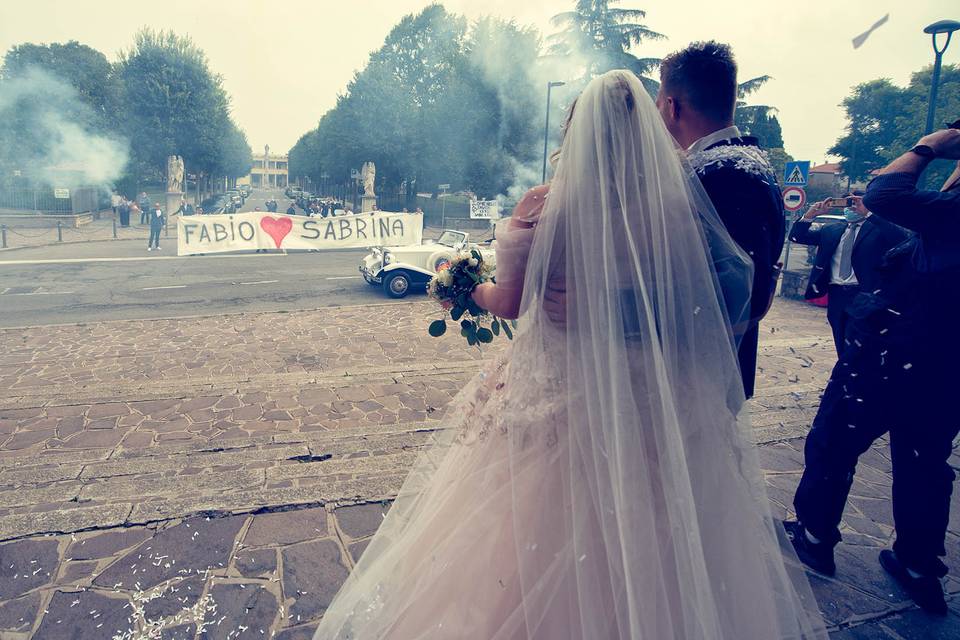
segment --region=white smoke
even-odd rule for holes
[[[39,68],[30,68],[25,74],[0,81],[0,128],[8,128],[3,137],[8,145],[6,163],[15,163],[15,169],[39,183],[61,187],[92,186],[108,187],[122,175],[129,158],[129,142],[123,139],[95,132],[92,128],[95,115],[87,104],[82,101],[75,88],[67,82]]]
[[[471,52],[472,62],[480,70],[486,82],[496,88],[502,108],[502,121],[508,121],[509,115],[522,118],[524,125],[537,133],[527,158],[511,157],[509,161],[514,173],[513,184],[497,197],[502,211],[513,206],[527,190],[541,183],[548,82],[562,82],[566,84],[552,88],[547,152],[548,158],[557,148],[560,141],[560,128],[569,106],[583,87],[582,81],[588,67],[588,57],[577,50],[564,57],[541,55],[534,64],[520,69],[517,60],[511,55],[510,47],[494,38]],[[548,161],[547,175],[549,180],[551,169]]]

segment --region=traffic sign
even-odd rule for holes
[[[806,203],[806,195],[804,189],[798,186],[791,186],[783,189],[782,193],[785,209],[790,212],[795,212],[801,209]]]
[[[785,164],[784,175],[784,185],[789,186],[805,186],[808,182],[808,178],[810,166],[810,161],[792,161]]]
[[[439,186],[438,184],[438,189],[442,191],[446,191],[450,189],[451,185],[449,184],[440,184]]]

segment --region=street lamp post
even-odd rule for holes
[[[943,54],[948,47],[954,31],[960,30],[960,22],[949,20],[942,20],[931,24],[924,28],[924,32],[931,35],[933,48],[935,55],[935,60],[931,83],[931,88],[925,130],[925,134],[929,134],[933,131],[933,127],[941,68]],[[942,33],[946,33],[946,40],[940,49],[937,44],[937,36]]]
[[[545,123],[544,146],[543,154],[542,177],[542,183],[546,183],[546,176],[547,156],[549,133],[549,120],[550,112],[551,92],[552,88],[563,86],[566,82],[558,81],[552,81],[547,83],[547,90],[546,113]]]

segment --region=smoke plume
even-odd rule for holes
[[[97,130],[102,121],[81,98],[75,88],[67,82],[41,69],[31,67],[26,73],[0,81],[0,140],[3,144],[0,154],[0,162],[6,171],[18,172],[36,183],[59,187],[100,186],[108,187],[121,176],[129,158],[128,141]]]

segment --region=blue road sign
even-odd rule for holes
[[[808,182],[808,178],[810,166],[810,161],[794,161],[786,163],[784,173],[784,186],[805,186]]]

